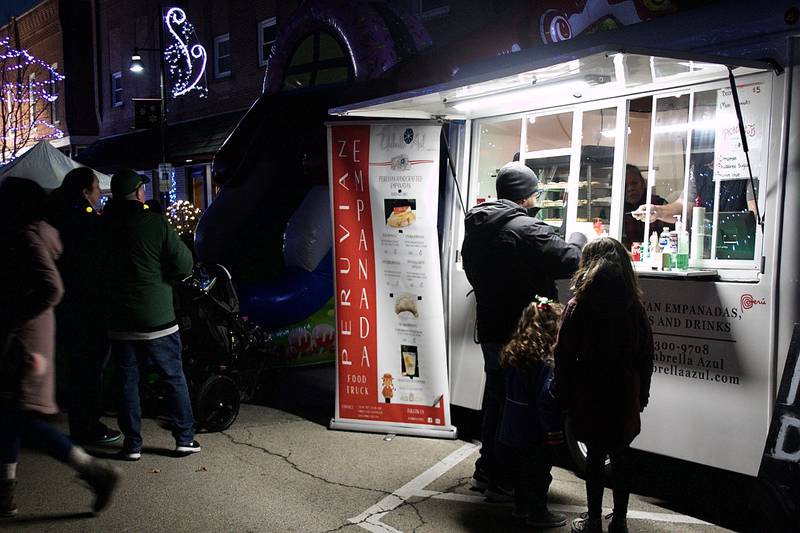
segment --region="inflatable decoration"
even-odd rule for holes
[[[432,43],[421,22],[386,1],[309,0],[299,5],[281,25],[265,71],[263,92],[216,154],[213,165],[213,179],[222,189],[200,219],[196,233],[195,247],[201,261],[229,266],[239,286],[242,314],[270,330],[276,353],[294,365],[334,359],[334,327],[330,213],[327,184],[327,155],[325,122],[329,108],[445,81],[456,75],[462,66],[483,59],[573,38],[579,34],[640,22],[675,9],[669,0],[558,0],[547,2],[511,1],[480,29],[445,47],[420,53]],[[295,53],[313,38],[317,54],[324,35],[326,47],[338,47],[337,68],[347,73],[339,84],[316,85],[315,64],[295,60]],[[284,80],[307,67],[311,69],[307,77],[284,91]]]
[[[430,39],[420,22],[385,1],[310,1],[299,6],[281,26],[270,57],[264,81],[264,94],[253,105],[215,156],[213,167],[214,180],[221,188],[217,197],[205,211],[197,227],[195,246],[201,261],[228,265],[237,281],[243,316],[270,330],[276,352],[296,364],[332,359],[334,346],[333,289],[331,247],[332,234],[327,179],[326,121],[328,108],[393,90],[385,81],[374,80],[430,44]],[[291,58],[300,43],[319,31],[333,37],[345,52],[353,86],[329,86],[279,92]]]
[[[287,223],[283,251],[286,266],[300,268],[309,272],[315,271],[326,254],[332,249],[332,218],[330,204],[330,192],[328,187],[322,186],[313,186]]]
[[[364,81],[379,77],[402,60],[429,46],[432,41],[420,22],[387,2],[336,0],[313,0],[304,3],[293,12],[289,20],[280,27],[268,63],[263,89],[266,94],[280,91],[292,54],[308,35],[316,31],[326,32],[336,38],[350,56],[353,73],[353,81]]]
[[[328,187],[314,186],[308,193],[287,223],[284,238],[283,258],[286,269],[268,282],[253,284],[244,283],[239,286],[240,305],[243,315],[268,328],[284,327],[307,318],[330,300],[333,296],[332,259],[332,227]]]

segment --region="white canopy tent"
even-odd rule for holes
[[[32,180],[47,190],[51,190],[60,186],[66,174],[72,169],[85,166],[69,158],[47,141],[42,140],[29,150],[7,165],[0,167],[0,184],[9,176],[19,177]],[[108,191],[110,187],[111,176],[94,171],[98,177],[101,190]]]

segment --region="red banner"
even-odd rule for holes
[[[376,261],[370,188],[369,161],[371,128],[368,124],[330,127],[330,154],[336,291],[337,367],[337,419],[343,419],[443,426],[447,423],[445,416],[445,399],[440,397],[430,405],[398,403],[395,393],[395,376],[390,373],[379,373],[378,348],[378,319],[376,295]]]

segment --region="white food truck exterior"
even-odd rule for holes
[[[475,340],[475,303],[459,259],[465,221],[460,196],[467,209],[494,196],[495,171],[516,154],[538,173],[543,190],[540,217],[566,232],[581,231],[592,236],[599,223],[610,236],[627,241],[647,242],[655,225],[632,236],[626,222],[625,189],[626,163],[640,168],[651,193],[674,205],[694,223],[692,239],[703,232],[703,257],[694,257],[689,272],[653,272],[649,263],[638,264],[643,298],[653,327],[656,358],[650,401],[635,448],[750,475],[757,475],[776,392],[795,322],[799,322],[800,230],[800,149],[796,55],[800,50],[794,35],[800,31],[788,17],[791,2],[774,2],[718,8],[718,18],[708,18],[709,11],[689,11],[669,18],[508,55],[463,69],[452,82],[331,110],[332,114],[387,119],[440,119],[445,122],[455,171],[443,192],[444,226],[441,248],[451,394],[451,404],[480,410],[484,379],[482,354]],[[751,186],[732,101],[728,67],[732,68],[741,104],[755,188]],[[642,47],[652,42],[671,50],[651,51]],[[764,220],[763,229],[755,221],[755,201]],[[568,298],[568,282],[560,283],[561,299]],[[697,204],[706,206],[705,214],[692,208]],[[690,35],[702,28],[703,38]]]

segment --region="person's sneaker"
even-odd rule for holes
[[[509,488],[498,485],[492,484],[491,483],[484,493],[487,501],[494,503],[505,503],[513,500],[514,494],[513,488]]]
[[[14,500],[14,495],[16,483],[16,479],[5,479],[0,481],[0,518],[7,518],[15,516],[18,512],[18,508]]]
[[[180,454],[187,455],[200,452],[201,448],[200,444],[195,440],[187,444],[177,444],[175,451]]]
[[[80,478],[86,481],[95,494],[95,499],[93,505],[93,511],[96,513],[103,511],[108,505],[115,490],[119,482],[121,471],[115,467],[108,466],[96,460],[93,460],[83,468],[79,475]]]
[[[571,533],[603,533],[602,524],[602,519],[598,517],[594,518],[586,516],[582,516],[573,520],[571,527]]]
[[[88,434],[77,434],[73,437],[73,441],[77,444],[90,445],[99,445],[112,443],[118,441],[122,436],[121,432],[104,426],[102,426],[98,431]]]
[[[536,513],[532,513],[526,520],[527,525],[537,528],[548,528],[559,527],[565,525],[567,518],[565,514],[551,511],[546,508]]]
[[[476,469],[471,479],[471,490],[482,492],[488,488],[489,484],[489,479],[487,475],[481,470]]]
[[[141,459],[141,451],[137,450],[130,450],[122,449],[114,456],[118,459],[128,461],[137,461]]]
[[[625,518],[619,518],[613,515],[612,516],[611,521],[608,528],[608,533],[628,533],[627,522]]]
[[[515,502],[512,512],[512,516],[514,519],[523,520],[528,518],[530,514],[527,506],[519,507]]]

